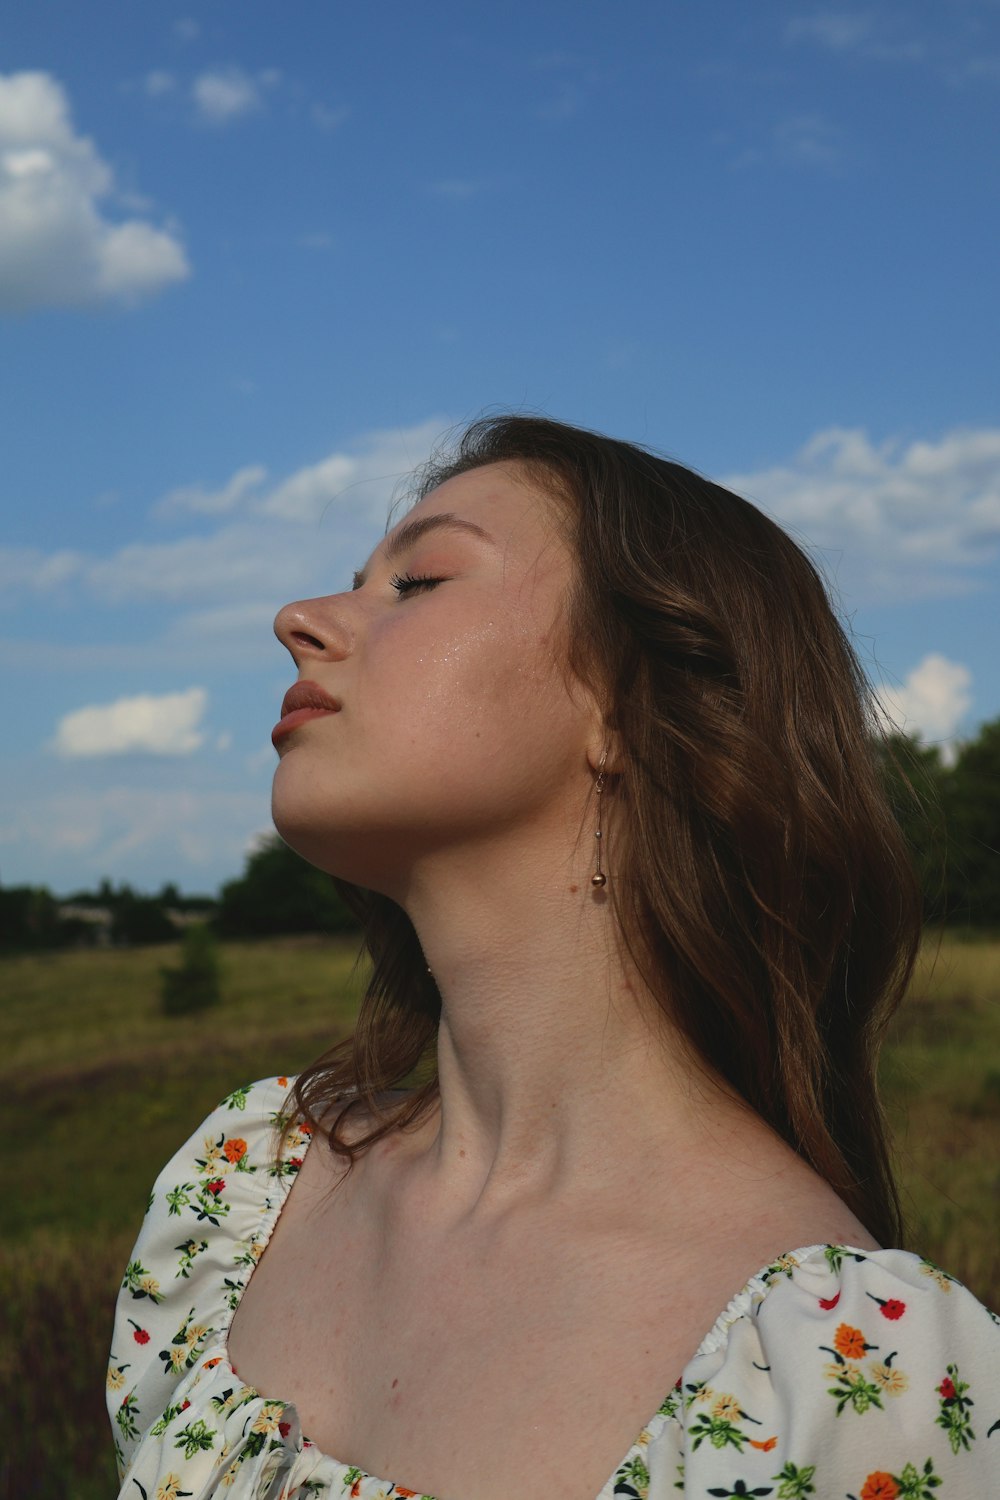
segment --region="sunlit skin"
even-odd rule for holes
[[[614,776],[621,754],[592,695],[567,674],[564,603],[574,564],[551,501],[517,471],[498,464],[451,480],[421,500],[391,534],[416,517],[453,514],[484,528],[492,540],[437,528],[390,562],[384,541],[365,565],[356,590],[286,606],[275,623],[303,682],[314,682],[341,706],[279,735],[273,816],[284,838],[319,867],[390,896],[408,911],[441,994],[438,1103],[416,1130],[390,1135],[368,1151],[334,1194],[344,1167],[324,1149],[311,1149],[235,1318],[228,1345],[240,1378],[292,1402],[319,1450],[429,1493],[509,1500],[512,1472],[522,1500],[594,1496],[737,1287],[781,1250],[816,1242],[874,1243],[827,1186],[727,1089],[694,1066],[616,943],[612,901],[592,888],[595,771],[607,751],[604,870],[616,881]],[[447,580],[400,596],[391,574]]]
[[[617,754],[592,697],[566,675],[562,608],[573,565],[550,500],[500,464],[452,479],[425,498],[404,519],[450,513],[480,525],[493,542],[441,528],[390,564],[383,545],[366,564],[360,589],[285,607],[275,630],[297,662],[299,679],[314,681],[342,704],[341,712],[309,721],[280,742],[273,805],[275,823],[286,840],[317,866],[392,896],[409,912],[442,996],[440,1168],[440,1188],[462,1213],[488,1188],[494,1194],[529,1174],[554,1183],[581,1166],[621,1176],[620,1153],[576,1133],[601,1099],[620,1084],[619,1129],[631,1113],[645,1151],[678,1126],[663,1082],[671,1066],[638,1003],[642,983],[615,955],[611,903],[592,889],[595,772],[606,749],[612,773]],[[400,596],[390,583],[392,574],[441,577],[445,582]],[[613,793],[604,798],[605,864],[614,879]]]

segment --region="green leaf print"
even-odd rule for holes
[[[874,1406],[882,1411],[881,1387],[866,1379],[860,1369],[844,1367],[838,1374],[834,1385],[828,1388],[828,1393],[837,1399],[837,1416],[840,1416],[849,1404],[859,1415]]]
[[[804,1500],[816,1491],[812,1481],[815,1471],[815,1465],[808,1465],[801,1468],[787,1461],[782,1470],[772,1478],[779,1482],[777,1493],[777,1500]]]
[[[180,1216],[182,1209],[190,1204],[190,1193],[194,1192],[196,1186],[192,1183],[177,1184],[166,1193],[165,1197],[169,1207],[169,1214],[173,1216]]]
[[[208,1241],[203,1239],[199,1242],[192,1238],[174,1247],[175,1251],[180,1252],[179,1269],[175,1274],[175,1278],[188,1278],[196,1256],[208,1249]]]
[[[897,1500],[934,1500],[933,1490],[941,1486],[942,1480],[935,1474],[932,1458],[927,1458],[921,1474],[911,1462],[907,1464],[900,1475],[893,1476],[898,1488]]]
[[[730,1419],[720,1416],[710,1416],[701,1412],[688,1429],[693,1439],[691,1446],[695,1452],[706,1438],[717,1450],[731,1445],[741,1452],[749,1438]]]
[[[745,1481],[738,1479],[732,1488],[726,1487],[717,1487],[709,1488],[707,1492],[710,1496],[716,1497],[720,1500],[746,1500],[746,1497],[764,1497],[772,1494],[772,1486],[766,1486],[756,1487],[752,1489],[748,1488]]]
[[[937,1388],[940,1398],[936,1423],[946,1431],[953,1453],[957,1454],[961,1448],[968,1450],[976,1435],[971,1427],[969,1411],[975,1403],[966,1393],[970,1385],[960,1379],[958,1365],[949,1363],[946,1376]]]
[[[122,1282],[122,1290],[130,1290],[132,1297],[138,1300],[148,1296],[155,1304],[161,1302],[163,1298],[158,1280],[149,1273],[138,1259],[128,1262]]]
[[[208,1427],[203,1418],[190,1423],[178,1433],[175,1443],[175,1448],[183,1448],[185,1459],[191,1459],[200,1451],[209,1451],[213,1446],[217,1433]]]
[[[225,1107],[230,1110],[245,1110],[248,1096],[253,1085],[248,1084],[235,1089],[220,1102],[219,1108]]]
[[[631,1500],[647,1500],[650,1478],[648,1467],[640,1455],[622,1464],[615,1476],[614,1495],[622,1495]]]
[[[120,1430],[122,1435],[126,1440],[133,1441],[138,1438],[138,1430],[136,1426],[135,1418],[140,1414],[140,1409],[136,1402],[134,1392],[130,1392],[123,1400],[115,1415],[115,1421]]]
[[[162,1436],[170,1422],[183,1410],[183,1405],[179,1403],[174,1405],[168,1405],[160,1417],[150,1428],[150,1436]]]

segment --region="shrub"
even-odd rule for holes
[[[182,942],[181,963],[177,966],[161,966],[161,1008],[165,1015],[181,1015],[203,1010],[217,1003],[221,999],[217,942],[209,929],[204,923],[196,923],[187,928]]]

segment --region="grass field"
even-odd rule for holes
[[[105,1500],[117,1492],[103,1394],[112,1302],[156,1170],[221,1097],[237,1083],[280,1072],[292,1073],[350,1028],[359,992],[351,943],[289,940],[224,946],[223,1004],[203,1016],[167,1019],[158,1013],[158,968],[175,955],[166,949],[31,956],[0,960],[0,1013],[3,1017],[0,1108],[9,1178],[0,1248],[0,1309],[6,1326],[0,1348],[0,1495],[5,1500]],[[943,1265],[994,1308],[1000,1298],[1000,942],[958,943],[926,943],[910,995],[894,1026],[882,1069],[910,1223],[907,1245]]]

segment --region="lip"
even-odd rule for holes
[[[313,682],[308,680],[296,683],[286,693],[282,704],[280,720],[271,733],[272,743],[275,743],[300,725],[314,718],[325,716],[340,711],[342,705]]]

